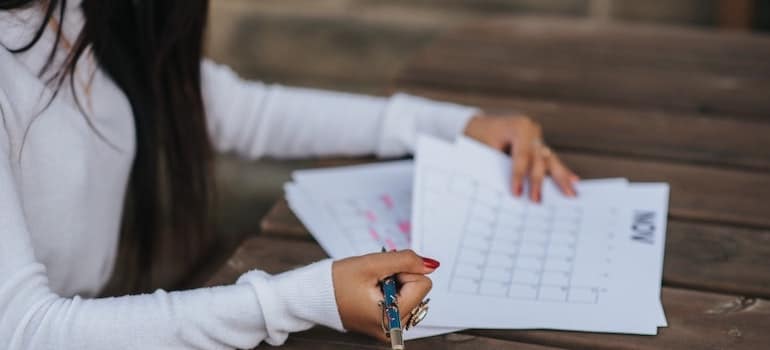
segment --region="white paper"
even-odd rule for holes
[[[569,330],[655,334],[658,326],[666,326],[660,296],[668,191],[666,184],[630,184],[624,179],[582,180],[577,186],[579,199],[566,199],[549,179],[544,182],[542,206],[511,197],[509,185],[511,163],[508,157],[468,139],[460,139],[453,145],[429,138],[420,140],[415,162],[407,161],[300,171],[293,173],[293,182],[285,185],[289,205],[331,257],[339,258],[379,251],[383,246],[389,249],[411,248],[441,261],[442,265],[431,277],[434,283],[430,313],[421,326],[406,333],[406,339],[412,339],[457,331],[462,328],[545,328]],[[506,251],[506,237],[500,232],[515,232],[521,244],[516,252]],[[539,234],[546,227],[552,228],[547,235]],[[539,268],[525,269],[528,264],[538,264]]]
[[[395,162],[333,168],[298,171],[292,175],[295,182],[284,185],[287,199],[291,208],[319,243],[330,256],[337,259],[379,251],[384,247],[391,249],[406,249],[410,247],[411,185],[413,166],[412,160]],[[456,328],[421,326],[404,332],[405,340],[415,339],[460,331]]]
[[[290,205],[304,223],[316,223],[311,231],[313,235],[330,255],[335,258],[378,252],[384,247],[389,250],[410,248],[411,214],[411,176],[413,169],[413,161],[400,161],[396,162],[325,169],[298,171],[293,174],[294,184],[286,186]],[[295,210],[301,205],[315,208],[312,210]]]
[[[641,220],[631,219],[631,222],[643,221],[635,226],[630,228],[635,238],[640,239],[651,246],[651,250],[656,254],[655,264],[646,270],[652,274],[648,277],[650,281],[650,286],[654,287],[657,298],[661,298],[661,285],[662,279],[666,237],[669,190],[669,185],[665,183],[631,183],[625,195],[634,200],[626,202],[631,211],[632,215],[642,216]],[[663,327],[668,326],[662,304],[659,303],[659,311],[658,326]],[[643,217],[646,215],[652,215],[652,217]]]
[[[652,212],[657,230],[654,234],[659,235],[663,238],[652,242],[653,246],[647,253],[646,260],[648,264],[655,264],[643,271],[648,272],[658,271],[646,279],[644,285],[653,289],[660,299],[660,284],[662,280],[663,258],[665,247],[666,215],[668,211],[668,185],[664,183],[637,183],[629,184],[628,179],[618,178],[583,180],[575,186],[582,202],[619,203],[630,212]],[[485,169],[484,164],[494,164],[496,171],[475,171],[480,180],[492,183],[507,183],[511,173],[511,162],[508,156],[491,150],[486,146],[472,139],[462,137],[456,143],[455,149],[462,155],[471,159],[476,159],[481,167],[475,169]],[[546,180],[543,187],[543,197],[546,202],[549,198],[557,201],[564,199],[553,182]],[[658,302],[658,326],[667,327],[667,322],[662,303]],[[525,183],[525,194],[529,184]],[[632,222],[632,218],[626,218],[627,222]],[[418,237],[412,241],[421,239]]]
[[[630,198],[621,190],[611,197],[606,190],[593,193],[591,188],[579,188],[579,199],[568,199],[559,195],[555,186],[548,182],[544,185],[543,205],[536,205],[527,200],[513,198],[509,193],[510,161],[494,152],[476,149],[472,143],[462,141],[455,147],[430,138],[422,138],[418,146],[413,217],[415,247],[424,254],[438,258],[444,265],[434,274],[433,309],[425,322],[430,325],[484,328],[551,328],[571,330],[655,334],[662,319],[659,297],[659,284],[650,283],[659,271],[655,258],[660,256],[659,246],[629,239],[633,208],[626,202]],[[658,216],[665,216],[665,208],[652,208]]]

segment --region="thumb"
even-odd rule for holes
[[[396,252],[390,252],[374,254],[370,255],[372,266],[376,266],[376,275],[379,280],[392,275],[400,273],[423,274],[427,274],[432,272],[439,266],[437,261],[430,259],[426,259],[421,257],[411,250],[403,250]]]
[[[424,299],[432,287],[432,280],[425,276],[420,274],[414,274],[403,273],[396,275],[401,286],[398,299],[400,315],[403,322],[411,311],[417,307]]]

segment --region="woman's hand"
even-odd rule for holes
[[[404,251],[372,254],[340,260],[333,263],[333,280],[336,300],[343,325],[347,330],[362,333],[382,340],[386,340],[382,327],[382,310],[378,303],[383,300],[383,295],[378,282],[389,276],[396,274],[400,287],[398,298],[399,309],[403,325],[410,311],[419,305],[432,287],[431,280],[424,275],[434,271],[440,265],[437,261],[419,256],[409,249]]]
[[[509,152],[513,158],[513,164],[511,184],[512,193],[516,196],[522,196],[524,179],[528,177],[530,186],[529,197],[532,201],[540,202],[542,195],[542,183],[545,176],[550,174],[563,193],[568,196],[574,197],[576,192],[573,184],[580,179],[573,172],[562,163],[557,155],[544,144],[541,126],[526,116],[502,116],[480,115],[471,119],[465,130],[466,135],[500,151]]]

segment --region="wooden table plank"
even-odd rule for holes
[[[496,338],[567,347],[571,349],[600,350],[684,349],[766,349],[770,341],[770,334],[766,331],[770,325],[770,302],[764,299],[750,299],[739,297],[690,291],[681,289],[663,288],[662,299],[670,327],[660,329],[657,336],[641,336],[553,331],[508,331],[474,330],[469,333]]]
[[[766,120],[770,112],[770,81],[767,76],[770,66],[770,38],[758,36],[740,37],[736,35],[721,38],[709,32],[667,30],[614,24],[587,24],[578,20],[533,20],[509,18],[486,21],[449,34],[418,56],[397,78],[397,87],[437,87],[457,91],[509,96],[627,106],[640,109],[671,110],[693,113],[724,114]]]
[[[453,65],[478,64],[523,68],[531,72],[535,69],[564,73],[579,68],[583,75],[602,74],[612,75],[621,74],[623,80],[636,75],[663,79],[659,84],[674,82],[681,77],[688,77],[681,83],[694,85],[698,82],[710,82],[711,86],[701,87],[706,91],[725,93],[740,87],[731,85],[764,83],[770,76],[770,67],[753,63],[741,65],[732,60],[728,65],[721,62],[694,62],[672,58],[658,57],[654,50],[646,55],[630,55],[626,57],[618,55],[610,48],[582,47],[567,51],[549,42],[527,42],[525,47],[509,38],[507,44],[501,45],[487,40],[459,40],[455,38],[445,38],[441,46],[434,46],[428,51],[430,56],[418,56],[416,63],[426,63],[433,59],[439,59]],[[568,51],[569,55],[560,54]],[[471,67],[462,66],[464,70]],[[618,96],[602,96],[611,98]]]
[[[723,77],[754,78],[770,78],[770,66],[761,61],[770,57],[765,54],[752,55],[767,45],[768,40],[767,36],[757,36],[756,44],[760,47],[744,46],[731,53],[723,47],[711,45],[699,51],[689,42],[670,42],[671,46],[667,46],[657,38],[648,38],[642,41],[633,41],[611,31],[614,24],[607,24],[604,31],[595,31],[588,35],[575,35],[575,31],[564,29],[564,33],[551,28],[544,37],[539,32],[521,28],[514,32],[508,31],[490,35],[478,36],[476,30],[485,30],[481,28],[449,32],[442,39],[442,46],[433,46],[430,51],[448,58],[484,60],[510,65],[531,63],[535,60],[556,67],[573,67],[578,64],[582,67],[593,70],[606,68],[608,64],[614,63],[617,68],[633,71],[651,70],[660,73],[679,72]],[[713,40],[711,33],[697,30],[698,37],[694,40],[700,42]],[[467,46],[472,46],[479,51],[463,50]],[[724,59],[729,54],[733,54],[732,59]],[[738,57],[735,53],[746,54]],[[592,26],[595,30],[601,27]],[[490,22],[484,25],[494,25]],[[521,45],[526,40],[525,46]]]
[[[666,253],[664,263],[664,284],[669,286],[684,287],[706,291],[711,291],[770,298],[770,230],[762,230],[714,225],[670,219],[667,231]],[[312,241],[313,238],[288,207],[286,201],[282,199],[271,210],[261,222],[262,235],[278,238]]]
[[[712,29],[625,22],[606,23],[574,18],[548,18],[529,16],[491,18],[470,23],[463,28],[446,33],[444,39],[473,41],[482,44],[494,43],[496,47],[509,49],[520,44],[522,40],[529,40],[528,47],[549,49],[572,53],[579,57],[597,54],[608,55],[621,61],[645,58],[645,64],[662,65],[677,64],[680,68],[709,72],[734,72],[735,68],[756,65],[756,70],[767,69],[767,59],[770,55],[767,35],[763,33],[736,33]]]
[[[765,331],[770,324],[770,303],[763,299],[748,299],[727,295],[697,292],[678,289],[664,288],[662,298],[670,326],[654,337],[547,331],[469,331],[484,338],[494,338],[575,349],[689,349],[693,348],[714,349],[758,349],[770,342],[770,333]],[[272,273],[276,273],[307,264],[325,257],[324,251],[315,243],[310,241],[280,239],[268,237],[258,237],[247,240],[207,285],[217,285],[231,283],[243,272],[256,267]],[[340,345],[348,346],[359,341],[370,341],[339,334]],[[296,342],[311,342],[328,343],[315,335],[299,336]],[[426,346],[445,346],[447,340],[429,340]],[[503,349],[518,348],[519,344],[500,343]],[[490,345],[489,340],[483,339],[476,346]],[[372,346],[377,344],[371,341]]]
[[[669,214],[672,218],[768,228],[770,224],[770,206],[766,206],[766,199],[770,197],[770,177],[763,173],[709,167],[696,165],[682,164],[635,159],[618,156],[606,156],[567,151],[560,152],[562,159],[584,178],[615,177],[626,177],[633,181],[643,182],[648,181],[657,181],[668,182],[671,187]]]
[[[509,113],[517,111],[528,115],[543,125],[548,143],[557,148],[598,153],[661,159],[710,165],[729,166],[750,170],[769,171],[770,165],[770,123],[740,120],[731,117],[717,118],[691,114],[643,111],[624,108],[604,107],[566,102],[494,97],[445,91],[436,89],[406,88],[406,92],[435,99],[476,106],[492,113]]]
[[[668,223],[663,280],[664,285],[700,290],[759,297],[770,299],[770,230],[745,229],[718,225],[710,225],[674,220]]]
[[[501,96],[510,96],[624,106],[641,109],[656,110],[668,110],[708,114],[728,114],[763,120],[770,114],[770,85],[767,81],[748,78],[724,80],[713,76],[696,76],[684,73],[656,74],[651,71],[629,71],[622,69],[609,69],[598,71],[588,71],[579,66],[561,69],[541,63],[524,66],[501,66],[497,63],[480,61],[457,64],[460,60],[436,56],[423,56],[410,66],[398,80],[398,87],[438,87],[464,92],[482,93]],[[495,70],[487,69],[498,64]]]
[[[450,334],[446,335],[407,341],[408,349],[413,350],[431,350],[440,349],[469,350],[485,349],[520,350],[557,350],[562,348],[523,343],[515,341],[491,338],[466,334]],[[342,334],[332,330],[318,327],[309,331],[292,334],[280,349],[307,349],[311,348],[316,350],[331,349],[389,349],[389,347],[363,336],[352,334]]]

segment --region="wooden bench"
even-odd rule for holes
[[[672,185],[662,298],[669,324],[655,336],[640,336],[533,330],[472,330],[407,343],[410,349],[454,348],[467,349],[770,349],[770,206],[766,203],[770,196],[770,38],[757,35],[636,25],[599,24],[577,20],[529,18],[502,18],[478,22],[447,34],[417,57],[397,79],[394,88],[429,97],[479,106],[491,112],[524,111],[543,124],[548,142],[561,153],[565,161],[585,178],[621,176],[636,181],[666,181]],[[209,280],[208,285],[231,283],[243,272],[258,267],[274,274],[327,256],[281,200],[262,221],[262,235],[246,240],[230,260]],[[363,337],[318,328],[291,336],[285,347],[326,349],[381,348],[381,344]]]

